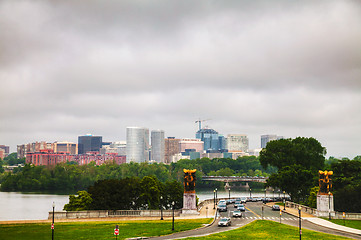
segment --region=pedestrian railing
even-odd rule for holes
[[[62,211],[54,212],[54,219],[71,219],[92,218],[96,218],[117,217],[161,217],[163,214],[163,217],[171,217],[173,214],[173,210],[163,210],[162,212],[159,210],[91,210],[87,211]],[[174,210],[174,215],[177,217],[181,215],[181,210]],[[52,219],[53,212],[49,212],[48,219]]]
[[[333,211],[330,215],[332,218],[333,219],[346,219],[351,220],[356,219],[360,220],[361,218],[361,213],[346,213]],[[299,207],[301,207],[301,211],[312,215],[317,216],[317,209],[313,208],[303,205],[292,202],[286,201],[286,207],[297,209],[299,209]]]

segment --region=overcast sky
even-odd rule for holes
[[[0,0],[0,144],[10,145],[10,152],[16,151],[16,145],[37,141],[77,141],[77,136],[89,133],[103,136],[104,141],[125,141],[126,126],[143,126],[151,129],[164,129],[167,136],[193,138],[198,127],[196,119],[212,119],[203,123],[224,135],[232,133],[248,134],[251,148],[260,148],[260,134],[275,134],[292,138],[300,136],[317,138],[327,150],[329,156],[352,158],[361,154],[361,1],[322,0],[318,1],[290,1],[286,0],[270,1],[139,1],[133,0],[81,1],[67,0],[60,1]]]

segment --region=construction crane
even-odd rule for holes
[[[207,119],[203,120],[199,119],[200,120],[197,120],[194,122],[199,124],[199,130],[201,130],[201,123],[212,119]]]

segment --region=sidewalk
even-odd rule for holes
[[[338,224],[336,224],[324,219],[314,217],[312,218],[306,218],[308,217],[304,218],[303,219],[315,224],[319,225],[324,227],[333,229],[345,232],[350,233],[361,235],[361,230],[356,229],[348,227],[343,226]]]
[[[354,234],[361,235],[361,230],[356,229],[348,227],[343,226],[338,224],[336,224],[324,219],[316,217],[313,215],[303,212],[301,212],[301,217],[302,219],[310,222],[311,223],[327,228],[344,232]],[[289,208],[287,206],[285,212],[296,217],[298,217],[298,210],[293,208]],[[270,203],[272,204],[267,204],[268,206],[274,204]],[[283,210],[283,206],[282,208],[282,212]]]

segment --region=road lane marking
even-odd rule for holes
[[[247,207],[245,208],[248,210],[258,217],[260,217],[260,216]]]

